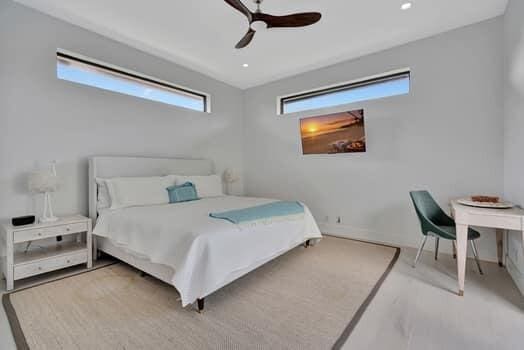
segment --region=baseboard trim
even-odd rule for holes
[[[404,235],[400,235],[393,233],[386,234],[381,232],[373,231],[342,224],[318,223],[319,228],[323,233],[351,239],[367,241],[372,243],[385,244],[395,246],[406,247],[418,249],[422,236],[420,234],[420,241],[415,243]],[[490,256],[492,255],[482,254],[480,259],[483,261],[497,263],[498,259],[496,255]],[[451,242],[449,246],[441,243],[439,251],[443,254],[452,255]],[[433,251],[433,244],[426,244],[425,251]],[[472,257],[471,252],[468,250],[468,256]]]
[[[335,224],[319,223],[319,227],[322,232],[345,238],[367,241],[372,243],[385,244],[396,246],[400,246],[411,247],[412,245],[407,240],[395,235],[386,235],[373,231],[341,224]]]

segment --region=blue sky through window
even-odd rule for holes
[[[57,61],[57,77],[60,79],[128,95],[168,104],[202,112],[206,111],[205,101],[203,97],[198,95],[192,95],[159,86],[146,82],[141,82],[132,78],[126,78],[98,68],[89,66],[86,64],[66,61],[59,58]]]
[[[284,101],[283,114],[298,112],[315,109],[330,107],[357,102],[381,98],[406,94],[410,93],[410,80],[409,76],[404,76],[397,79],[373,83],[364,86],[351,88],[345,90],[328,93],[321,95],[303,98],[305,99]]]

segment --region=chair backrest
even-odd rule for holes
[[[428,191],[411,191],[410,196],[414,205],[418,217],[421,225],[422,232],[425,236],[429,230],[426,224],[430,222],[434,224],[438,223],[442,218],[447,216],[439,206],[433,198]]]

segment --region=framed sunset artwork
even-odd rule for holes
[[[304,155],[315,154],[329,154],[366,152],[366,142],[364,122],[364,109],[356,110],[331,114],[327,115],[304,118],[300,121],[302,148]]]

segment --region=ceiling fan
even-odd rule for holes
[[[252,40],[256,32],[256,30],[252,27],[258,27],[258,22],[263,22],[267,28],[302,27],[311,25],[319,21],[322,15],[317,12],[298,13],[289,15],[279,16],[270,15],[262,12],[260,8],[263,0],[254,0],[257,6],[257,10],[255,12],[251,12],[240,0],[225,0],[225,2],[246,16],[249,22],[249,29],[243,38],[239,41],[235,47],[239,49],[246,47]]]

